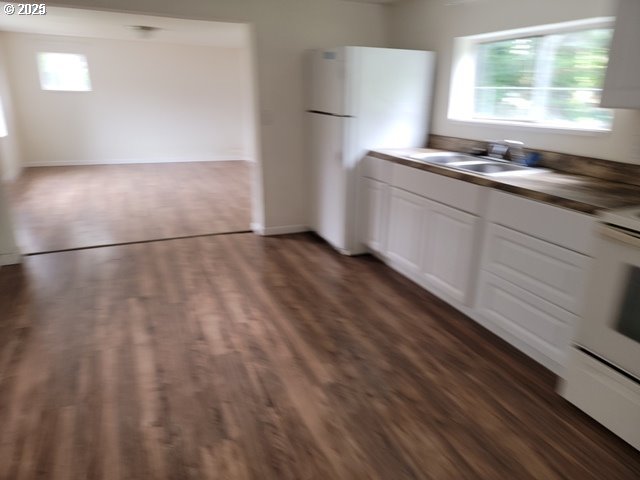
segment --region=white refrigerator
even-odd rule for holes
[[[434,52],[362,47],[340,47],[310,51],[307,64],[307,80],[310,86],[307,113],[311,167],[312,229],[342,254],[357,254],[365,251],[358,238],[357,185],[359,163],[369,149],[384,148],[425,147],[428,137],[435,58]]]

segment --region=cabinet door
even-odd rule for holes
[[[386,233],[386,227],[385,222],[387,215],[387,205],[388,187],[385,183],[369,178],[362,178],[363,213],[364,219],[362,227],[362,242],[374,252],[384,252]]]
[[[474,252],[478,249],[478,217],[441,204],[430,202],[430,206],[423,229],[423,236],[425,244],[425,252],[422,264],[422,273],[426,282],[433,287],[460,302],[468,303],[473,278],[475,277],[476,265]]]
[[[390,261],[402,269],[412,273],[419,273],[420,264],[422,226],[428,201],[422,197],[407,192],[403,190],[391,187],[390,191],[387,248],[386,254]]]

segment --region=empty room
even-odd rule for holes
[[[5,111],[12,150],[5,157],[4,179],[14,180],[8,187],[15,214],[17,243],[23,255],[103,245],[250,230],[250,184],[254,142],[251,64],[248,26],[240,24],[179,20],[100,12],[49,9],[48,14],[37,19],[4,15],[0,20]]]

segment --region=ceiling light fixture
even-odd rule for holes
[[[150,38],[153,33],[161,30],[160,28],[151,26],[143,25],[132,25],[127,27],[135,32],[139,38]]]

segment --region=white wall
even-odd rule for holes
[[[538,132],[513,128],[464,124],[448,120],[447,115],[453,41],[455,37],[547,24],[592,17],[611,16],[615,15],[615,0],[478,0],[451,5],[451,0],[406,0],[391,7],[390,24],[391,46],[399,48],[411,48],[433,50],[438,53],[437,79],[431,132],[436,134],[482,140],[512,138],[524,141],[530,147],[631,163],[640,163],[640,111],[616,110],[613,130],[610,134],[588,135],[571,135],[563,133]]]
[[[100,39],[14,33],[4,33],[9,69],[22,145],[23,163],[28,166],[80,164],[246,159],[250,152],[245,125],[251,121],[247,116],[248,83],[244,49],[206,46],[169,44],[149,41]],[[40,88],[36,60],[38,52],[65,52],[86,54],[93,88],[92,92],[66,92],[44,91]]]
[[[160,0],[68,0],[46,4],[53,4],[154,14],[183,18],[250,23],[254,27],[261,124],[260,147],[262,166],[262,183],[265,212],[254,218],[254,222],[263,223],[267,232],[280,228],[287,229],[308,224],[308,201],[307,162],[304,150],[303,127],[304,110],[302,73],[302,54],[305,49],[341,45],[386,46],[388,37],[385,13],[388,7],[364,3],[339,0],[184,0],[177,1]]]
[[[6,124],[7,136],[0,138],[0,179],[6,181],[13,181],[19,176],[22,166],[22,162],[19,141],[14,112],[14,101],[8,74],[7,69],[7,63],[4,34],[0,33],[0,106]]]

